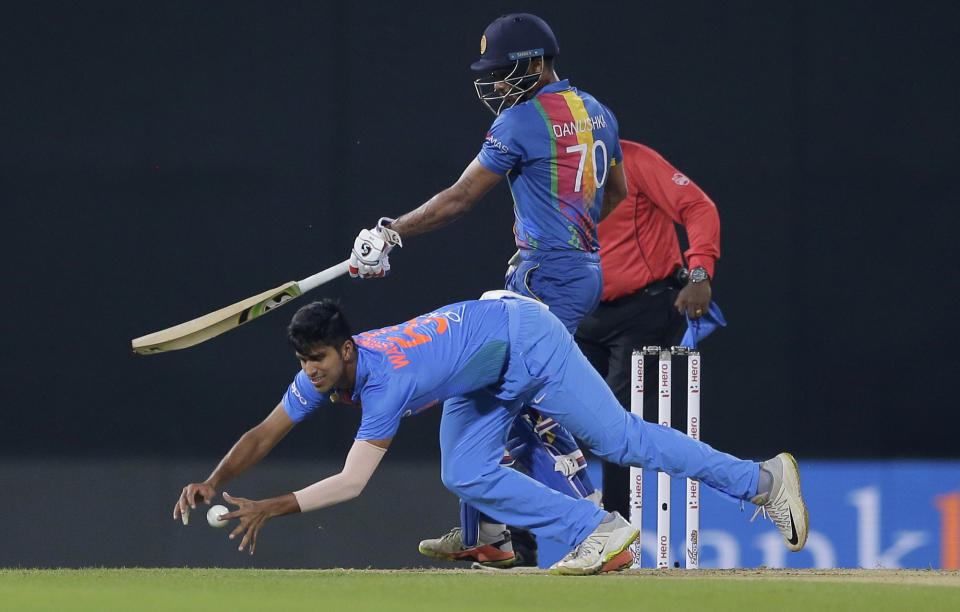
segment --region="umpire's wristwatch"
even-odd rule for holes
[[[697,267],[690,271],[689,276],[689,282],[694,283],[699,283],[709,279],[710,277],[705,268],[703,267]]]

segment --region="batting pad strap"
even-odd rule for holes
[[[343,469],[340,473],[315,483],[299,491],[293,493],[300,507],[301,513],[333,505],[357,497],[362,491],[387,450],[364,440],[356,440],[347,455]]]
[[[572,476],[582,469],[586,468],[586,461],[580,449],[565,455],[560,455],[555,457],[555,465],[554,469],[566,476]]]

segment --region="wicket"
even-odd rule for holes
[[[700,403],[701,357],[699,351],[677,346],[668,349],[655,346],[648,346],[633,351],[631,363],[631,394],[630,411],[642,419],[644,410],[644,372],[645,356],[657,356],[658,423],[671,427],[672,356],[687,357],[687,435],[696,440],[700,440]],[[655,553],[657,569],[670,568],[670,507],[671,477],[664,473],[657,473],[657,547]],[[697,569],[699,565],[700,486],[697,480],[688,478],[686,482],[686,512],[685,569]],[[642,534],[643,490],[643,472],[642,468],[630,467],[631,491],[630,522]],[[638,537],[632,547],[634,558],[633,569],[641,566],[641,537]]]

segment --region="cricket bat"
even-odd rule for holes
[[[348,270],[349,259],[299,281],[293,281],[251,297],[232,305],[175,326],[131,340],[134,353],[147,355],[182,349],[198,344],[237,327],[267,313],[313,289],[345,274]]]

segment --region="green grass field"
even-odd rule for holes
[[[22,611],[122,610],[151,611],[216,610],[247,611],[343,610],[348,612],[408,610],[458,612],[470,610],[498,611],[511,610],[648,610],[670,611],[770,609],[779,612],[791,610],[822,612],[837,610],[960,610],[960,572],[923,571],[812,571],[788,570],[668,571],[641,570],[591,577],[556,577],[537,572],[450,570],[408,570],[386,571],[340,570],[90,569],[86,570],[0,570],[0,610]]]

